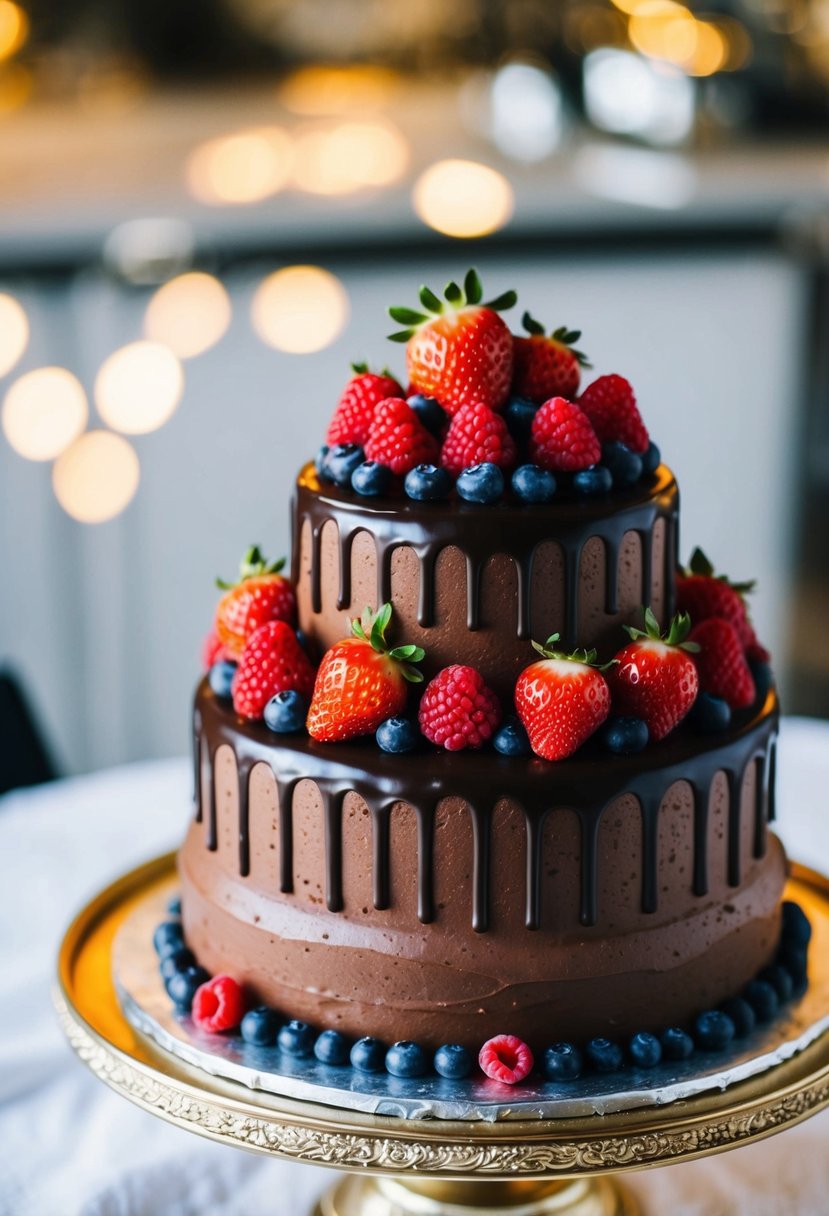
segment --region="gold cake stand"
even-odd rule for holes
[[[65,1033],[78,1056],[104,1083],[146,1110],[178,1126],[223,1143],[300,1162],[330,1166],[346,1173],[315,1207],[315,1216],[483,1216],[496,1213],[524,1216],[634,1216],[640,1209],[615,1176],[626,1171],[706,1156],[762,1138],[798,1123],[829,1104],[829,1031],[792,1059],[727,1089],[664,1106],[570,1119],[468,1123],[379,1116],[270,1095],[205,1073],[162,1051],[133,1030],[120,1011],[111,976],[111,950],[118,927],[148,894],[175,885],[173,853],[136,868],[99,894],[70,925],[60,949],[55,1001]],[[802,904],[813,923],[814,941],[810,956],[812,979],[825,982],[829,964],[829,879],[795,864],[787,893]]]

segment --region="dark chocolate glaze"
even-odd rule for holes
[[[376,909],[390,906],[389,816],[398,801],[413,807],[418,823],[418,916],[425,924],[434,918],[433,861],[434,820],[439,801],[453,795],[470,807],[474,849],[472,927],[480,933],[488,929],[490,897],[490,829],[493,810],[503,797],[519,803],[525,816],[527,847],[525,922],[528,929],[539,929],[543,917],[542,834],[546,817],[564,809],[578,816],[582,841],[580,919],[587,926],[598,920],[598,832],[603,813],[620,796],[631,793],[639,803],[642,827],[642,910],[657,911],[657,845],[659,810],[667,790],[677,781],[687,781],[694,795],[693,893],[701,897],[708,891],[707,812],[712,781],[722,771],[728,783],[727,877],[731,887],[740,885],[740,788],[749,765],[755,764],[758,776],[753,841],[754,856],[765,855],[767,822],[773,816],[774,746],[778,715],[776,694],[771,690],[761,705],[736,716],[730,730],[717,737],[700,737],[684,727],[636,756],[610,756],[595,738],[568,760],[554,764],[535,758],[507,758],[493,752],[451,753],[435,749],[407,755],[386,755],[370,741],[320,745],[306,736],[275,735],[261,724],[246,722],[216,698],[205,679],[196,693],[198,781],[196,818],[200,821],[205,790],[210,810],[205,845],[215,850],[217,843],[214,767],[217,749],[226,744],[235,754],[239,780],[239,871],[245,876],[249,865],[248,789],[252,768],[262,762],[272,770],[277,785],[282,892],[293,891],[292,828],[293,788],[304,777],[315,783],[322,799],[326,870],[326,903],[331,912],[343,909],[342,807],[347,792],[358,793],[370,811],[373,835],[373,894]]]
[[[464,554],[467,571],[467,627],[474,632],[480,627],[481,576],[484,565],[494,553],[510,556],[517,571],[518,588],[517,637],[530,638],[532,577],[535,554],[540,544],[553,540],[562,547],[565,570],[565,620],[562,632],[564,644],[573,648],[578,642],[580,563],[584,546],[591,537],[600,537],[605,544],[607,613],[615,613],[618,607],[619,551],[626,532],[638,533],[642,548],[642,601],[651,600],[654,525],[659,518],[666,522],[664,554],[665,616],[670,617],[674,611],[673,591],[677,544],[678,488],[670,470],[661,465],[650,480],[630,490],[596,500],[571,498],[544,505],[525,506],[509,500],[484,508],[463,502],[421,503],[402,497],[368,500],[319,481],[312,463],[304,467],[297,481],[297,496],[293,512],[292,581],[299,582],[300,540],[304,523],[309,523],[311,538],[311,603],[314,613],[322,612],[322,533],[327,522],[335,523],[339,540],[339,584],[336,608],[343,610],[351,606],[351,551],[355,536],[363,530],[373,537],[377,554],[377,605],[391,600],[392,555],[399,546],[410,547],[418,557],[420,572],[417,618],[420,627],[431,628],[435,618],[435,564],[440,551],[452,545]]]

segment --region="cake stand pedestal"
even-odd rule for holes
[[[470,1122],[394,1118],[276,1096],[210,1075],[161,1050],[134,1031],[121,1012],[112,981],[112,945],[119,927],[148,892],[171,881],[175,862],[171,853],[132,871],[97,896],[71,924],[61,945],[55,1001],[66,1036],[81,1060],[106,1084],[153,1114],[210,1139],[258,1152],[347,1171],[316,1206],[315,1216],[547,1216],[635,1216],[640,1210],[617,1177],[627,1171],[710,1155],[765,1137],[795,1124],[829,1104],[829,1031],[789,1061],[725,1089],[662,1106],[572,1119]],[[795,865],[788,894],[804,906],[819,940],[829,940],[829,881],[811,871]],[[826,983],[829,953],[818,945],[810,953],[812,982]]]

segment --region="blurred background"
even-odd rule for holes
[[[579,327],[598,374],[619,371],[634,382],[644,418],[683,487],[682,558],[698,543],[731,576],[759,580],[752,611],[762,639],[773,649],[787,710],[829,716],[829,119],[829,0],[726,0],[686,5],[668,0],[198,0],[0,0],[0,718],[37,723],[42,749],[4,725],[0,784],[63,773],[186,751],[190,699],[219,576],[232,577],[245,546],[258,541],[272,558],[288,551],[288,503],[297,466],[313,454],[355,358],[402,372],[402,351],[386,342],[388,303],[413,303],[421,281],[437,287],[476,264],[491,295],[515,285],[522,305],[551,326]]]

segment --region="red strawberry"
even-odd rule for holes
[[[239,715],[251,719],[260,719],[269,700],[280,691],[293,690],[302,694],[306,699],[310,698],[314,684],[314,668],[291,626],[283,621],[270,621],[260,627],[251,637],[245,647],[232,683],[232,694],[234,709]]]
[[[499,310],[513,308],[517,297],[512,290],[482,305],[483,290],[476,272],[470,269],[465,278],[463,288],[452,281],[446,286],[443,302],[426,285],[420,288],[420,301],[424,312],[394,307],[389,309],[390,316],[407,328],[389,336],[392,340],[407,343],[407,370],[411,384],[417,392],[437,399],[447,413],[454,414],[463,404],[481,402],[496,410],[503,406],[509,394],[513,363],[513,341],[507,325],[498,315]]]
[[[600,377],[584,390],[578,400],[578,404],[589,418],[601,443],[620,441],[633,451],[640,454],[646,452],[651,439],[639,412],[632,386],[625,378],[615,374]]]
[[[756,690],[753,676],[744,652],[739,634],[732,624],[725,619],[713,617],[698,624],[691,632],[691,639],[700,647],[694,659],[699,676],[700,687],[707,692],[724,699],[732,709],[745,708],[755,700]]]
[[[483,462],[494,463],[504,470],[512,467],[516,460],[518,450],[503,418],[483,403],[462,406],[453,417],[442,447],[440,460],[442,465],[456,476],[466,468]]]
[[[646,723],[652,740],[657,741],[669,734],[687,714],[695,700],[700,685],[692,653],[697,650],[696,643],[687,640],[691,623],[688,615],[678,614],[671,622],[667,633],[663,636],[652,610],[648,608],[645,613],[645,632],[625,625],[632,641],[618,653],[608,675],[614,707],[619,712],[643,719]]]
[[[219,975],[208,980],[197,989],[193,998],[192,1009],[192,1018],[198,1028],[212,1034],[237,1029],[246,1011],[246,1003],[243,990],[236,980],[227,975]]]
[[[533,418],[531,433],[531,456],[534,462],[549,470],[570,472],[587,468],[601,460],[601,446],[590,421],[579,407],[561,397],[554,397],[541,406]]]
[[[209,670],[215,663],[225,660],[233,660],[217,633],[214,627],[210,631],[205,637],[202,645],[201,658],[202,666],[205,671]]]
[[[330,447],[342,443],[355,443],[361,446],[365,445],[376,406],[387,398],[403,396],[403,389],[387,370],[379,374],[370,372],[366,364],[353,364],[354,376],[348,383],[340,399],[327,431],[326,442]]]
[[[439,451],[438,441],[422,424],[414,411],[403,398],[389,398],[377,405],[365,446],[366,459],[385,465],[398,475],[403,475],[420,463],[430,464],[437,462]]]
[[[252,546],[245,554],[240,567],[240,581],[232,585],[217,579],[217,586],[226,591],[216,608],[215,629],[230,659],[239,659],[251,635],[267,621],[280,620],[293,624],[296,616],[296,605],[294,589],[290,581],[279,573],[284,565],[284,559],[268,564],[257,546]]]
[[[745,655],[747,660],[752,663],[758,663],[769,664],[771,661],[771,655],[767,648],[762,645],[757,638],[753,626],[749,626],[751,635],[745,650]]]
[[[713,566],[702,550],[697,547],[692,553],[688,569],[681,569],[677,575],[676,586],[677,609],[690,615],[695,625],[712,618],[721,618],[730,622],[737,632],[744,648],[758,641],[748,617],[744,596],[753,590],[754,582],[731,583],[726,576],[715,575]]]
[[[421,700],[419,711],[419,722],[422,733],[429,741],[450,751],[481,747],[496,731],[501,721],[501,709],[497,696],[485,683],[482,676],[471,666],[452,665],[441,670],[428,685]]]
[[[610,713],[611,699],[608,684],[602,672],[595,664],[596,652],[579,651],[569,654],[552,649],[560,636],[554,633],[543,646],[533,641],[533,646],[543,658],[529,665],[519,676],[515,690],[515,705],[534,752],[548,761],[562,760],[577,750],[602,724]]]
[[[547,336],[542,325],[526,311],[521,320],[530,337],[513,336],[513,368],[512,393],[540,403],[558,395],[572,400],[578,390],[582,367],[590,367],[585,354],[571,347],[581,336],[580,331],[570,331],[566,326],[560,327]]]
[[[308,733],[318,741],[337,742],[374,732],[385,719],[403,713],[407,699],[406,682],[421,682],[423,676],[412,664],[422,661],[425,652],[419,647],[406,645],[389,649],[384,635],[392,615],[391,604],[384,604],[374,617],[368,608],[361,619],[352,621],[353,636],[337,643],[326,652],[319,667],[307,720]]]

